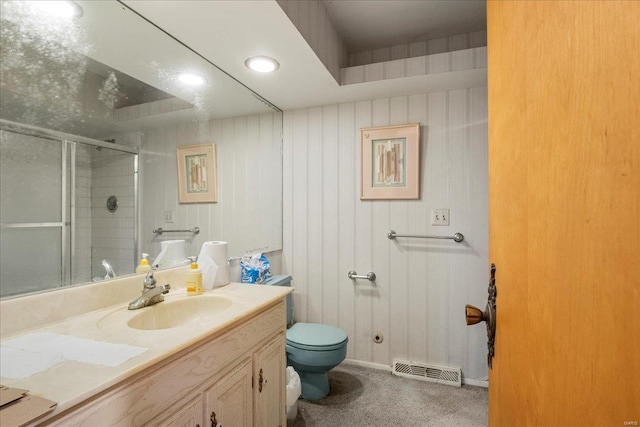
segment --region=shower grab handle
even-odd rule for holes
[[[360,279],[364,279],[368,280],[372,282],[376,280],[376,276],[374,272],[370,272],[365,275],[358,275],[356,271],[352,270],[348,272],[348,278],[353,280]]]
[[[163,233],[184,232],[190,232],[195,234],[199,234],[200,230],[199,227],[194,227],[193,229],[183,230],[165,230],[161,227],[160,227],[153,230],[153,233],[156,234],[162,235]]]

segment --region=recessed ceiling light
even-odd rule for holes
[[[275,59],[265,56],[257,56],[249,58],[245,61],[245,65],[252,70],[264,73],[273,72],[279,68],[279,63]]]
[[[31,3],[31,6],[39,13],[56,18],[69,19],[82,16],[83,12],[82,8],[74,1],[55,1],[52,0],[48,1],[36,1]]]
[[[205,83],[206,79],[196,74],[190,73],[180,73],[178,76],[178,80],[183,83],[188,85],[195,86],[201,85]]]

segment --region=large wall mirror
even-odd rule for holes
[[[282,163],[281,152],[282,114],[277,108],[232,78],[205,59],[117,1],[2,1],[0,59],[0,197],[0,297],[9,297],[133,273],[143,251],[153,260],[165,240],[186,240],[187,255],[197,255],[203,242],[211,240],[228,240],[230,257],[253,251],[274,252],[282,249]],[[210,144],[216,145],[217,203],[179,204],[176,149],[180,146]],[[204,79],[199,86],[183,82],[181,73],[192,73]],[[186,231],[154,233],[154,229],[189,230],[199,227],[199,234]],[[51,8],[55,3],[69,10]]]

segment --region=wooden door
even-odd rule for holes
[[[252,385],[252,366],[251,359],[246,359],[234,368],[224,377],[218,381],[209,389],[205,393],[205,425],[215,427],[249,427],[253,426]]]
[[[496,1],[488,0],[489,175],[490,187],[490,260],[497,265],[497,338],[489,389],[489,426],[613,426],[638,425],[640,414],[640,1]]]
[[[286,363],[284,333],[277,336],[254,354],[254,366],[253,370],[254,380],[254,427],[286,427],[286,388],[285,371]]]

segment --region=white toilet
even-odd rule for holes
[[[302,398],[309,400],[318,400],[326,396],[329,392],[328,371],[338,365],[345,359],[348,339],[346,332],[339,328],[328,325],[313,323],[295,323],[287,330],[286,339],[286,349],[288,365],[292,366],[300,375],[302,390]],[[280,275],[274,277],[264,285],[281,286],[291,286],[291,275]],[[287,297],[287,324],[291,326],[293,315],[292,297],[290,293]]]

